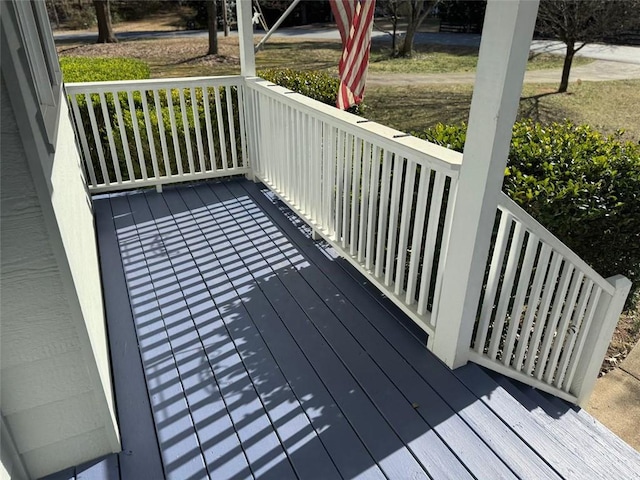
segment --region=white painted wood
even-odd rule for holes
[[[539,237],[541,241],[552,246],[554,250],[558,252],[575,266],[577,270],[584,272],[585,276],[591,278],[602,288],[609,294],[612,295],[614,290],[610,283],[608,282],[583,260],[543,226],[505,194],[501,192],[498,205],[501,211],[508,211],[518,221],[527,226],[528,231],[532,232]]]
[[[503,213],[500,219],[497,235],[496,242],[492,256],[488,277],[481,309],[480,318],[475,341],[475,350],[479,353],[483,353],[487,338],[489,326],[492,318],[496,295],[503,263],[503,259],[507,248],[509,232],[511,231],[512,219],[509,213]]]
[[[540,350],[539,356],[534,374],[537,379],[541,380],[547,366],[547,360],[549,356],[552,343],[555,337],[557,327],[569,286],[574,278],[575,267],[569,263],[565,261],[563,265],[560,280],[553,301],[553,305],[545,327],[545,331]]]
[[[343,222],[345,199],[344,186],[345,178],[345,141],[346,133],[340,129],[338,136],[336,158],[336,180],[335,197],[336,213],[334,231],[335,229],[336,242],[345,244],[345,227]]]
[[[418,270],[420,255],[423,245],[425,221],[427,203],[430,195],[429,186],[431,171],[423,168],[418,175],[420,175],[417,194],[417,202],[413,226],[414,229],[411,242],[411,251],[405,302],[408,304],[414,304],[416,288],[418,277]]]
[[[563,349],[555,379],[554,384],[557,388],[562,388],[564,380],[570,360],[573,355],[573,349],[583,321],[589,299],[590,299],[594,284],[593,280],[587,280],[583,286],[580,295],[580,301],[571,321],[571,325],[567,332],[567,341]]]
[[[538,348],[546,325],[549,310],[556,287],[562,262],[562,258],[555,250],[552,254],[549,270],[544,286],[544,290],[537,313],[537,318],[535,322],[531,338],[528,345],[528,352],[526,361],[523,370],[528,375],[532,375],[537,357]]]
[[[360,205],[361,185],[362,179],[361,175],[362,163],[362,140],[356,137],[355,141],[353,159],[353,169],[350,204],[351,208],[350,235],[350,246],[349,253],[353,256],[357,254],[358,238],[358,226],[360,219]]]
[[[178,90],[182,88],[187,88],[195,84],[204,84],[210,87],[231,85],[238,86],[242,86],[244,81],[243,77],[239,76],[219,76],[215,77],[192,77],[160,79],[131,80],[115,81],[66,83],[65,88],[69,94],[74,93],[95,93],[106,92],[114,90],[121,92],[132,92],[139,91],[141,87],[151,90],[173,89]]]
[[[232,92],[230,86],[225,86],[226,95],[227,113],[229,129],[231,149],[232,158],[232,162],[233,168],[238,168],[238,155],[236,141],[236,135],[234,119],[233,112],[234,111],[232,103]]]
[[[236,14],[238,29],[238,33],[240,49],[240,55],[241,75],[248,77],[255,76],[256,72],[255,61],[255,53],[253,39],[253,27],[252,16],[253,12],[252,5],[252,0],[236,0]]]
[[[444,172],[452,176],[457,176],[462,160],[462,154],[415,137],[407,136],[402,132],[369,121],[361,124],[361,117],[337,109],[261,79],[247,79],[246,88],[259,92],[260,96],[265,96],[292,105],[296,108],[349,133],[357,134],[361,140],[367,141],[405,157],[414,158],[420,165],[425,164],[436,170]]]
[[[116,151],[111,123],[111,119],[107,109],[107,103],[104,93],[100,93],[99,96],[103,118],[107,135],[107,138],[111,155],[112,163],[116,177],[116,182],[118,183],[122,182],[122,177],[118,157]]]
[[[551,384],[554,379],[558,360],[561,352],[564,347],[564,342],[570,321],[574,313],[576,302],[584,276],[582,272],[575,272],[572,281],[563,309],[561,319],[557,327],[552,349],[549,356],[547,367],[544,377],[545,382]]]
[[[582,406],[588,399],[595,385],[599,370],[617,323],[632,284],[630,280],[623,276],[617,275],[606,280],[615,288],[614,294],[608,298],[601,299],[595,313],[595,319],[601,319],[595,328],[589,330],[589,334],[584,343],[583,350],[590,353],[588,361],[579,362],[571,386],[571,391],[576,392],[578,399],[577,403]]]
[[[187,157],[189,169],[189,174],[195,174],[195,169],[190,130],[190,123],[188,119],[187,109],[186,105],[185,96],[185,90],[188,88],[181,88],[178,90],[179,94],[179,100],[180,110],[182,115],[183,125],[183,133],[185,140]]]
[[[203,145],[199,115],[198,108],[199,110],[199,103],[197,99],[197,90],[200,88],[193,86],[190,90],[194,126],[194,131],[196,139],[196,145],[198,154],[199,168],[199,172],[203,173],[206,171],[204,150]]]
[[[247,150],[248,149],[247,134],[245,123],[245,119],[246,115],[245,113],[247,106],[244,99],[244,86],[236,86],[237,97],[236,95],[239,114],[239,125],[241,142],[241,146],[242,150],[240,160],[240,166],[244,167],[248,165],[248,161]],[[210,129],[206,130],[209,131]]]
[[[389,222],[387,234],[386,246],[387,250],[385,268],[385,278],[384,282],[387,287],[391,287],[394,280],[393,276],[395,268],[397,240],[398,216],[402,183],[402,176],[405,159],[395,155],[393,169],[393,178],[391,194]]]
[[[352,134],[348,134],[346,138],[345,153],[343,198],[342,215],[343,222],[342,227],[343,238],[342,243],[342,247],[346,250],[350,245],[352,237],[350,233],[351,218],[351,208],[350,208],[352,196],[352,178],[353,170],[352,166],[354,159],[353,160],[354,144],[354,138]]]
[[[369,216],[369,196],[372,188],[371,181],[371,157],[372,151],[370,142],[365,142],[363,146],[362,160],[363,164],[362,175],[362,182],[360,192],[360,214],[358,234],[358,262],[363,263],[365,258],[367,238],[367,223]]]
[[[138,156],[138,161],[141,172],[141,176],[143,180],[147,180],[146,164],[143,151],[137,115],[133,97],[133,91],[128,91],[127,94],[129,107],[129,111],[131,115],[132,123],[134,134],[135,143]],[[87,93],[87,98],[89,95]],[[108,184],[105,185],[109,186]]]
[[[381,278],[384,272],[385,260],[384,252],[387,235],[387,231],[389,208],[389,202],[392,161],[392,155],[390,151],[385,149],[383,152],[380,193],[380,208],[378,220],[378,232],[376,246],[376,255],[374,275],[377,278]]]
[[[549,266],[549,261],[551,254],[551,247],[543,243],[536,267],[536,272],[534,277],[530,295],[517,349],[515,353],[516,357],[512,365],[518,372],[522,369],[524,357],[527,352],[527,345],[529,345],[529,339],[541,298],[540,298],[545,277],[547,271]]]
[[[430,318],[432,327],[435,328],[441,295],[442,282],[444,275],[444,269],[443,267],[448,250],[449,241],[451,229],[451,225],[453,220],[453,212],[454,200],[456,196],[457,184],[455,178],[446,177],[440,173],[436,173],[436,185],[438,185],[438,179],[441,178],[443,183],[442,185],[443,191],[446,187],[446,180],[449,180],[448,194],[446,199],[445,216],[443,228],[443,234],[440,246],[440,254],[438,260],[438,267],[435,278],[434,295],[432,309],[432,313]],[[431,218],[438,218],[443,205],[437,204],[437,210],[438,214]]]
[[[576,372],[579,365],[583,349],[587,339],[591,331],[591,326],[595,315],[600,303],[600,299],[603,291],[595,285],[590,296],[588,306],[585,312],[585,317],[583,321],[583,325],[580,329],[576,341],[576,345],[572,353],[569,367],[563,387],[563,390],[568,391],[571,389],[572,383]]]
[[[93,135],[94,144],[96,149],[103,178],[103,182],[107,185],[111,183],[106,165],[103,148],[95,116],[93,103],[90,95],[85,95],[89,117]]]
[[[367,231],[366,236],[367,240],[365,254],[365,268],[372,271],[374,260],[373,256],[374,254],[375,230],[378,207],[378,192],[380,183],[381,149],[375,145],[372,150],[371,169],[371,184],[368,203],[369,205],[367,223]]]
[[[117,91],[112,91],[111,93],[114,99],[116,114],[116,120],[119,126],[120,136],[124,152],[128,178],[130,180],[135,179],[131,155],[129,148],[129,144],[126,132],[125,124],[120,99]],[[74,111],[74,114],[77,120],[79,118],[79,114]],[[85,163],[87,158],[91,158],[85,153]]]
[[[172,137],[172,141],[176,162],[177,175],[182,176],[183,174],[182,157],[177,130],[177,125],[174,108],[173,99],[173,89],[168,88],[167,91],[167,102],[169,113],[171,127]]]
[[[228,167],[228,162],[226,144],[226,139],[224,123],[224,117],[221,104],[221,101],[219,88],[215,87],[214,90],[214,95],[216,111],[216,117],[218,129],[218,136],[220,148],[220,152],[219,152],[222,163],[222,169],[227,171]]]
[[[87,140],[87,136],[83,124],[77,101],[77,95],[70,95],[72,110],[74,115],[76,132],[81,144],[85,167],[88,172],[91,183],[91,186],[95,187],[97,183],[96,177]]]
[[[404,291],[404,280],[406,268],[406,262],[411,216],[413,209],[413,199],[415,187],[416,164],[408,158],[404,181],[404,192],[402,204],[402,212],[400,226],[398,243],[394,291],[395,295],[401,295]]]
[[[542,391],[549,393],[569,402],[573,403],[577,403],[577,397],[570,393],[559,390],[547,384],[521,372],[516,372],[511,368],[506,366],[501,362],[496,360],[492,360],[486,356],[470,350],[470,360],[477,364],[526,384],[534,387]]]
[[[155,146],[154,134],[151,121],[147,97],[147,91],[141,90],[143,113],[145,121],[145,125],[147,134],[147,140],[149,147],[152,164],[153,174],[155,178],[160,176],[158,163],[156,151]]]
[[[2,353],[2,414],[10,413],[2,427],[2,450],[4,455],[7,429],[17,438],[29,478],[38,478],[55,471],[51,456],[55,449],[55,461],[73,465],[120,449],[113,405],[105,327],[91,206],[82,174],[82,162],[66,102],[62,99],[54,120],[57,125],[51,138],[43,132],[39,101],[35,93],[34,78],[24,57],[27,46],[16,30],[15,2],[2,2],[0,6],[2,57],[0,88],[2,108],[2,153],[0,170],[12,173],[10,178],[3,174],[0,203],[2,230],[0,329],[0,349]],[[91,421],[99,424],[101,428],[87,430],[83,421],[74,422],[75,412],[68,400],[77,400],[90,414]],[[86,446],[82,452],[65,444],[64,424],[73,429],[73,436],[82,436]],[[61,365],[61,358],[67,355],[74,356],[72,363],[82,368],[59,371],[64,375],[51,374],[50,365]],[[23,425],[17,419],[35,418],[54,405],[60,409],[61,415]],[[39,443],[39,457],[29,455],[25,448]],[[83,386],[85,403],[75,385]],[[47,445],[41,445],[43,437],[48,439]],[[37,36],[33,41],[42,44]]]
[[[521,223],[515,223],[512,239],[506,264],[499,296],[499,299],[493,323],[493,329],[490,343],[487,354],[491,359],[496,359],[502,338],[503,330],[506,319],[508,306],[510,301],[518,263],[520,256],[524,232]]]
[[[166,139],[166,133],[165,131],[160,98],[159,92],[156,88],[153,92],[155,110],[158,127],[159,137],[161,145],[161,149],[165,171],[165,175],[171,175],[171,169],[169,161],[169,157]]]
[[[466,363],[478,304],[498,199],[504,175],[512,128],[518,108],[520,94],[539,2],[535,0],[521,0],[508,2],[489,0],[486,11],[464,154],[453,218],[440,299],[439,311],[446,312],[447,322],[436,322],[436,334],[433,340],[433,352],[452,369]]]

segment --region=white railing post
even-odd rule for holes
[[[582,361],[578,364],[571,388],[578,398],[576,403],[581,406],[587,401],[593,390],[604,358],[632,284],[630,280],[620,274],[607,279],[615,288],[613,296],[603,295],[595,313],[593,322],[582,350]]]
[[[437,315],[435,335],[429,343],[434,353],[452,369],[467,363],[470,343],[479,300],[493,225],[511,138],[513,124],[515,120],[539,2],[535,0],[517,0],[511,1],[489,0],[486,10],[468,129],[459,181]]]
[[[241,73],[242,77],[248,77],[255,76],[256,72],[255,65],[255,54],[253,42],[252,2],[252,0],[237,0],[236,5],[237,21],[239,38]]]

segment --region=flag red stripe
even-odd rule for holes
[[[341,81],[337,101],[338,108],[344,109],[361,102],[363,96],[368,65],[375,4],[375,0],[330,0],[331,5],[343,43],[343,51],[339,65],[339,72]]]

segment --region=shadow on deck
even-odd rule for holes
[[[376,478],[636,478],[640,469],[640,456],[582,411],[471,364],[452,372],[425,349],[426,335],[322,242],[312,242],[309,228],[263,188],[244,180],[166,188],[163,195],[150,191],[98,197],[94,201],[123,452],[50,478],[194,479],[261,478],[287,479]]]

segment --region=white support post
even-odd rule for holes
[[[576,370],[575,376],[571,386],[571,391],[576,393],[578,405],[584,405],[589,398],[594,388],[605,355],[632,285],[631,281],[622,275],[617,275],[606,279],[616,288],[613,296],[609,298],[602,298],[595,312],[592,325],[582,350],[583,356]]]
[[[236,4],[236,8],[240,53],[241,75],[245,77],[250,77],[255,76],[256,72],[255,63],[255,55],[253,41],[252,3],[252,0],[237,0]]]
[[[503,181],[513,126],[518,108],[524,75],[538,9],[539,0],[489,0],[486,10],[467,134],[454,208],[450,237],[432,347],[432,351],[451,368],[457,368],[468,361],[472,332],[477,310],[499,195]]]

